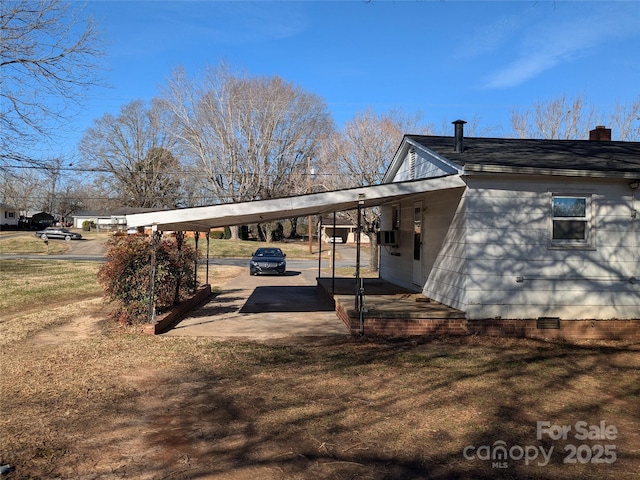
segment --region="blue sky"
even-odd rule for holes
[[[84,12],[93,15],[100,25],[107,44],[106,75],[110,88],[92,92],[88,107],[72,127],[76,135],[105,113],[116,113],[122,105],[139,98],[147,100],[159,94],[159,88],[176,66],[183,65],[191,75],[221,61],[252,75],[275,75],[325,99],[338,127],[369,107],[382,112],[398,107],[409,113],[420,111],[427,121],[439,127],[446,122],[477,117],[483,125],[495,127],[494,136],[508,133],[511,110],[529,108],[537,101],[583,93],[591,104],[604,111],[616,103],[630,103],[640,95],[640,2],[604,1],[571,2],[557,1],[364,1],[227,2],[201,1],[89,1]]]

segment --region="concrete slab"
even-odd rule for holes
[[[297,271],[290,271],[284,276],[251,276],[247,273],[239,276],[225,286],[224,292],[214,297],[200,308],[193,312],[172,329],[162,335],[172,336],[200,336],[224,338],[238,338],[255,340],[279,338],[293,336],[323,336],[332,335],[349,336],[349,331],[342,321],[338,318],[331,302],[320,294],[316,285],[317,268],[302,269]]]

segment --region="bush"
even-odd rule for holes
[[[89,220],[85,220],[82,224],[82,230],[85,231],[90,231],[92,228],[95,229],[95,224],[94,222]]]
[[[152,246],[149,237],[141,236],[126,236],[124,237],[113,237],[109,242],[109,248],[106,255],[107,260],[98,271],[98,281],[105,291],[108,301],[118,304],[115,314],[118,321],[128,324],[146,324],[148,312]],[[174,238],[162,238],[159,244],[156,256],[155,299],[156,311],[161,312],[168,309],[175,303],[176,287],[179,281],[179,299],[184,298],[195,286],[193,267],[196,252],[190,245],[183,244],[181,254],[178,254],[177,243]]]
[[[225,226],[224,228],[224,232],[223,239],[231,239],[232,235],[231,234],[231,230],[229,226]]]
[[[210,234],[210,238],[213,239],[223,239],[224,237],[224,232],[222,231],[211,231]]]

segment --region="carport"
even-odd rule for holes
[[[211,228],[251,224],[304,216],[333,214],[334,222],[336,212],[352,210],[358,210],[358,230],[361,230],[360,209],[395,203],[428,192],[464,187],[466,185],[459,175],[449,175],[439,177],[355,188],[264,200],[149,212],[127,215],[127,225],[131,227],[153,227],[153,244],[156,245],[163,231],[174,231],[178,232],[195,231],[197,244],[199,232],[204,232],[207,240],[207,260],[209,256],[208,234]],[[356,268],[355,309],[360,310],[359,298],[360,246],[359,241],[357,245]],[[151,301],[148,318],[152,323],[154,314]],[[151,279],[151,297],[155,296]],[[152,255],[152,273],[154,268]]]

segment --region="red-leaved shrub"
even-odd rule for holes
[[[98,281],[105,291],[107,300],[117,305],[115,315],[120,322],[131,324],[146,323],[148,315],[152,246],[150,238],[145,236],[131,235],[126,237],[115,237],[109,241],[109,247],[105,256],[107,260],[98,271]],[[161,312],[168,309],[176,302],[176,287],[179,281],[179,298],[184,298],[195,286],[194,271],[195,250],[185,243],[179,253],[175,238],[162,238],[159,243],[156,255],[155,298],[156,311]]]

